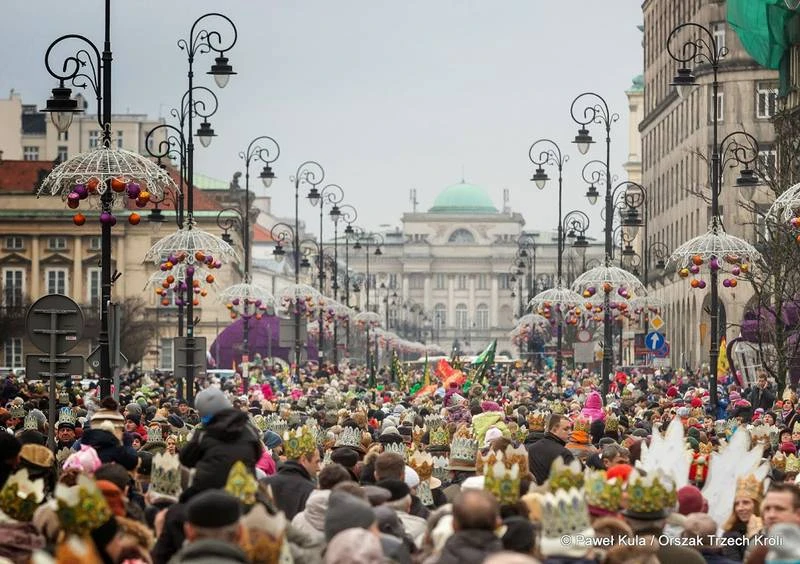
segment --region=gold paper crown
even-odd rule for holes
[[[537,411],[533,411],[527,415],[527,423],[529,428],[531,432],[543,432],[545,428],[545,424],[547,417],[549,414],[545,412]]]
[[[617,432],[619,428],[619,419],[616,415],[612,413],[607,413],[605,421],[605,426],[604,428],[605,432]]]
[[[596,507],[615,513],[619,511],[621,507],[623,487],[623,480],[617,477],[607,480],[606,471],[602,470],[590,470],[586,472],[584,487],[587,504]]]
[[[44,499],[44,483],[42,479],[30,480],[27,468],[22,468],[10,476],[0,491],[0,511],[12,519],[23,522],[29,522],[32,518],[35,511]]]
[[[561,489],[553,493],[547,493],[542,496],[540,502],[541,512],[542,538],[555,539],[561,538],[567,535],[575,535],[590,529],[590,517],[583,492],[578,489],[572,488],[568,490]]]
[[[424,435],[427,430],[427,427],[423,425],[422,427],[414,426],[412,430],[412,442],[417,448],[421,443],[422,439]]]
[[[503,460],[509,470],[514,463],[519,467],[520,476],[526,476],[528,473],[528,465],[529,459],[527,451],[523,445],[516,446],[508,445],[505,450],[501,451],[490,449],[488,453],[484,455],[479,451],[477,452],[476,467],[478,475],[483,474],[486,466],[493,465],[499,460]]]
[[[751,439],[755,443],[760,443],[768,445],[774,442],[776,442],[779,435],[779,430],[775,425],[769,426],[762,424],[750,428]]]
[[[400,422],[401,424],[406,423],[414,424],[416,416],[416,412],[410,409],[405,411],[402,416]]]
[[[710,443],[706,443],[702,442],[700,443],[699,444],[699,453],[705,455],[710,455],[713,451],[713,445]]]
[[[358,450],[362,448],[361,445],[362,434],[360,429],[349,427],[345,427],[337,438],[335,445],[337,447],[350,447]]]
[[[263,504],[254,504],[252,509],[242,518],[242,524],[245,530],[242,540],[242,548],[248,557],[247,561],[255,564],[279,562],[288,526],[283,514],[279,512],[275,515],[271,515]]]
[[[786,457],[784,453],[778,450],[773,456],[771,460],[772,467],[785,472],[786,461]]]
[[[181,473],[178,455],[173,455],[163,452],[159,452],[154,455],[152,461],[152,467],[150,481],[150,490],[157,494],[159,494],[177,499],[180,495],[182,490],[181,485]]]
[[[552,463],[548,480],[549,489],[553,492],[560,490],[568,490],[572,488],[581,489],[584,484],[584,475],[582,471],[581,464],[577,459],[573,459],[569,464],[565,464],[562,457],[558,457]]]
[[[266,421],[263,415],[258,414],[252,417],[252,421],[256,428],[263,432],[267,430]]]
[[[798,434],[800,434],[800,421],[795,421],[795,422],[792,429],[792,433],[793,435]]]
[[[249,471],[244,463],[239,460],[234,463],[229,472],[224,488],[225,491],[247,506],[253,506],[256,502],[256,493],[258,489],[258,484],[253,474]]]
[[[565,406],[560,400],[554,400],[550,402],[550,412],[557,414],[565,414]]]
[[[55,495],[57,506],[56,511],[61,527],[69,534],[83,535],[99,527],[109,521],[112,515],[105,498],[95,483],[94,479],[84,474],[79,474],[75,485],[70,487],[60,483],[56,486]]]
[[[793,472],[800,473],[800,458],[793,454],[789,454],[786,458],[785,468],[785,472]]]
[[[522,442],[527,438],[528,434],[528,429],[524,426],[520,426],[517,431],[516,436],[516,437],[518,441]]]
[[[504,460],[502,452],[500,452],[495,463],[486,465],[484,469],[484,489],[493,494],[501,505],[511,505],[516,503],[520,497],[520,470],[518,464],[513,464],[509,468]]]
[[[659,469],[643,477],[635,468],[629,476],[625,489],[626,494],[626,510],[637,513],[653,513],[673,508],[678,500],[674,480]]]
[[[316,448],[316,439],[314,435],[308,427],[302,426],[294,430],[286,431],[283,436],[283,445],[284,451],[288,459],[293,460],[297,460],[304,456],[311,456]]]
[[[589,434],[591,425],[591,418],[583,416],[578,416],[575,421],[573,428],[573,432],[583,432]]]
[[[762,484],[756,477],[754,474],[748,474],[747,476],[738,478],[737,481],[735,499],[742,498],[747,498],[759,503],[761,499]]]
[[[434,468],[434,461],[431,454],[415,450],[408,459],[408,465],[417,472],[421,482],[427,481],[432,477]]]

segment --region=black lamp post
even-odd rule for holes
[[[112,91],[111,85],[112,65],[112,54],[110,38],[110,0],[105,0],[104,13],[104,40],[102,54],[92,41],[82,35],[72,34],[61,36],[49,45],[45,55],[45,66],[49,74],[59,81],[59,86],[52,89],[52,96],[47,102],[44,112],[49,112],[53,123],[60,133],[67,132],[75,114],[84,111],[71,96],[71,88],[64,85],[68,82],[79,88],[92,87],[97,101],[98,123],[102,132],[102,142],[105,147],[111,146]],[[101,398],[111,395],[112,374],[109,341],[109,308],[112,285],[115,278],[112,274],[111,239],[112,221],[102,221],[101,226],[101,287],[100,328],[98,339],[100,354],[99,381]],[[64,59],[62,63],[54,67],[51,63],[51,54],[57,45],[71,41],[79,45],[75,53]],[[114,193],[108,185],[100,198],[101,212],[111,214]],[[51,404],[50,409],[54,410],[55,406]]]
[[[357,233],[353,226],[354,223],[357,219],[357,210],[351,205],[344,205],[339,206],[340,216],[347,224],[344,230],[345,240],[345,270],[343,278],[345,297],[345,306],[350,309],[350,285],[349,253],[350,239],[357,239]],[[345,324],[346,332],[345,343],[349,355],[350,341],[350,319],[348,315]],[[334,362],[338,367],[338,346],[334,353]],[[337,269],[336,282],[338,288],[338,267]]]
[[[381,246],[384,242],[383,237],[377,233],[364,233],[362,232],[356,241],[354,246],[354,250],[365,249],[365,267],[366,277],[364,281],[364,288],[366,295],[366,299],[365,308],[368,313],[370,310],[370,291],[372,287],[370,276],[370,252],[371,246],[374,246],[374,256],[382,256]],[[368,323],[366,323],[366,355],[367,367],[369,374],[369,386],[374,388],[376,384],[376,367],[377,357],[371,361],[371,357],[369,339],[370,328]],[[377,350],[377,339],[376,341],[376,352]]]
[[[611,112],[604,98],[593,92],[587,92],[581,94],[574,99],[571,105],[570,111],[572,119],[580,126],[574,141],[580,153],[585,155],[594,141],[587,128],[590,124],[597,123],[604,127],[606,135],[605,183],[606,187],[605,200],[605,245],[606,265],[608,265],[613,251],[612,242],[612,235],[613,207],[610,167],[611,124],[619,120],[619,115]],[[606,292],[604,300],[604,331],[602,372],[601,377],[603,397],[608,394],[609,380],[613,367],[612,321],[610,316],[608,295]],[[590,203],[594,203],[598,195],[596,189],[587,193]],[[576,112],[578,107],[584,108]]]
[[[652,241],[647,247],[644,264],[644,273],[645,283],[647,283],[649,279],[649,271],[651,259],[655,258],[654,267],[662,272],[666,267],[666,263],[670,255],[669,249],[665,243],[661,241]]]
[[[310,189],[307,197],[312,206],[319,204],[319,258],[320,262],[318,270],[318,282],[320,295],[324,293],[324,274],[322,261],[324,240],[323,237],[323,225],[324,209],[326,204],[332,207],[330,211],[335,227],[338,222],[339,209],[338,204],[342,202],[344,195],[343,189],[338,184],[329,184],[320,189],[313,185]],[[324,336],[323,332],[324,320],[324,313],[322,308],[320,308],[319,317],[318,354],[318,362],[321,369],[324,358]],[[334,216],[334,210],[338,211]],[[334,350],[336,345],[334,342]]]
[[[736,131],[726,136],[719,143],[718,134],[719,113],[718,100],[720,83],[718,75],[721,61],[728,52],[726,47],[717,45],[713,32],[705,26],[689,21],[676,27],[669,34],[666,45],[669,56],[675,61],[682,64],[672,82],[679,96],[685,97],[696,84],[696,78],[689,64],[709,65],[712,75],[711,90],[712,150],[710,167],[711,205],[711,232],[716,233],[722,229],[719,206],[719,201],[726,153],[730,152],[730,159],[744,167],[736,181],[736,186],[745,188],[755,186],[759,181],[750,166],[758,157],[758,142],[753,136],[743,131]],[[710,272],[710,319],[711,339],[709,356],[710,366],[710,402],[716,408],[718,399],[716,370],[719,353],[719,308],[718,271],[712,268]],[[678,40],[678,36],[683,29],[693,36],[685,41]]]

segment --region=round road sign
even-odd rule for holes
[[[41,297],[29,307],[26,316],[26,331],[31,342],[44,353],[51,353],[51,331],[56,331],[54,354],[61,355],[75,347],[82,336],[84,325],[84,319],[82,311],[77,303],[66,295],[52,294]]]

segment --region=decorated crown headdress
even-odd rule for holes
[[[57,423],[59,427],[61,424],[65,424],[75,426],[77,419],[75,414],[70,407],[62,407],[59,411],[59,415]]]
[[[761,501],[762,484],[760,480],[758,480],[754,474],[747,474],[749,475],[737,479],[735,498],[739,498],[744,497],[753,500],[757,503]]]
[[[383,445],[383,452],[390,452],[398,454],[403,457],[405,461],[407,456],[407,451],[405,443],[399,442],[401,443],[387,443]]]
[[[786,458],[785,468],[785,472],[795,472],[800,473],[800,459],[794,454],[789,454]]]
[[[771,460],[771,464],[773,468],[783,471],[785,471],[786,463],[786,455],[782,452],[778,450],[773,456]]]
[[[562,457],[558,457],[552,463],[547,483],[552,492],[559,490],[568,490],[572,488],[581,489],[584,484],[584,475],[580,461],[574,459],[568,464],[565,463]]]
[[[433,462],[433,477],[435,477],[441,481],[446,481],[448,477],[449,473],[448,466],[449,460],[447,456],[434,454],[432,454]]]
[[[348,447],[359,450],[363,447],[361,445],[362,433],[360,429],[349,427],[345,427],[339,435],[334,446],[337,447]]]
[[[546,420],[549,415],[547,412],[537,411],[533,411],[527,415],[527,422],[529,429],[533,432],[543,432],[545,428]]]
[[[499,460],[503,460],[509,469],[514,463],[519,467],[520,476],[526,476],[528,472],[528,465],[529,459],[527,451],[523,445],[515,447],[510,443],[503,451],[494,450],[490,449],[485,456],[479,451],[477,452],[476,467],[478,475],[483,473],[486,466],[495,464]]]
[[[450,465],[455,464],[466,467],[475,467],[478,448],[478,441],[472,438],[469,428],[463,425],[456,431],[450,444]]]
[[[625,487],[626,497],[626,511],[635,514],[650,514],[662,512],[672,509],[677,501],[675,483],[671,477],[659,470],[650,473],[646,476],[642,476],[635,468],[629,476]]]
[[[150,491],[165,496],[176,499],[179,497],[182,491],[181,484],[181,473],[179,459],[177,455],[173,455],[162,452],[154,454],[152,461],[152,467],[150,481]]]
[[[264,418],[264,422],[265,430],[269,430],[274,432],[281,436],[288,430],[289,426],[288,422],[280,416],[276,414],[271,414]]]
[[[82,535],[99,527],[109,521],[112,515],[105,498],[93,478],[83,474],[78,474],[75,486],[67,486],[59,482],[55,489],[56,511],[61,527],[69,534]]]
[[[581,415],[579,415],[574,422],[573,428],[573,432],[581,432],[589,434],[591,426],[591,418]]]
[[[617,432],[619,429],[619,419],[615,413],[611,412],[606,415],[604,428],[605,432]]]
[[[316,448],[316,438],[312,431],[307,426],[301,426],[294,430],[286,431],[283,436],[283,445],[284,451],[288,459],[295,460],[299,459],[303,456],[311,456]]]
[[[795,422],[792,429],[792,433],[793,435],[798,434],[800,434],[800,421],[795,421]]]
[[[621,507],[623,488],[624,483],[622,479],[618,477],[608,479],[604,470],[587,470],[585,477],[584,488],[586,500],[588,505],[602,509],[609,512],[615,513],[619,511]]]
[[[484,489],[494,495],[498,500],[501,505],[510,505],[516,503],[520,497],[520,469],[518,464],[507,465],[502,452],[498,452],[496,460],[494,464],[486,464],[484,468]]]
[[[39,430],[38,419],[34,413],[30,413],[24,418],[23,429],[26,430]]]
[[[0,491],[0,511],[12,519],[23,522],[29,522],[32,518],[35,511],[45,498],[44,487],[44,481],[40,479],[30,480],[27,468],[22,468],[10,476]]]
[[[256,502],[256,494],[259,487],[254,475],[250,472],[242,461],[239,460],[234,463],[229,472],[224,488],[225,491],[237,499],[246,506],[253,506]]]
[[[424,435],[427,430],[427,427],[423,425],[422,427],[418,426],[414,426],[412,430],[412,442],[415,447],[419,447],[422,441]]]
[[[547,493],[543,495],[540,503],[542,512],[541,520],[542,526],[542,537],[549,539],[562,539],[567,535],[575,535],[586,531],[591,532],[589,512],[583,492],[575,488],[571,488],[567,490],[560,489],[552,493]]]
[[[26,419],[26,411],[22,405],[12,405],[9,411],[10,418],[22,419]]]
[[[439,415],[430,415],[425,417],[425,424],[429,431],[429,444],[433,447],[446,447],[450,444],[451,438],[444,419]]]
[[[417,488],[417,494],[424,506],[431,506],[434,504],[429,481],[433,474],[434,468],[434,460],[430,453],[418,451],[415,450],[408,459],[408,465],[419,475],[420,482]]]

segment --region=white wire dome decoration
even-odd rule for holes
[[[155,243],[145,255],[145,261],[163,265],[168,262],[176,265],[176,260],[190,265],[203,264],[210,268],[220,268],[222,264],[231,260],[237,260],[238,256],[233,247],[219,237],[205,231],[187,225]]]
[[[161,306],[185,305],[188,286],[186,282],[187,270],[191,269],[194,277],[192,293],[195,294],[195,303],[208,294],[208,288],[213,288],[214,278],[206,269],[199,266],[191,266],[184,263],[179,263],[167,271],[160,270],[153,273],[145,284],[145,288],[154,288],[155,292],[159,297]],[[175,296],[173,301],[170,292]]]
[[[231,319],[235,319],[240,316],[245,318],[249,318],[254,316],[258,319],[270,309],[275,307],[275,300],[271,293],[264,288],[255,284],[249,283],[241,283],[230,286],[220,293],[220,299],[226,302],[226,308],[229,310]]]
[[[779,222],[790,222],[797,214],[800,209],[800,182],[790,187],[776,198],[767,213],[767,217],[773,218]]]
[[[117,207],[123,204],[126,199],[134,201],[138,207],[145,207],[151,199],[162,200],[166,189],[179,193],[179,189],[167,172],[152,161],[133,152],[117,148],[101,146],[95,149],[79,154],[54,167],[41,184],[37,195],[60,195],[68,204],[71,209],[77,209],[82,201],[93,195],[102,195],[110,188],[113,192],[113,205]]]
[[[543,291],[533,297],[529,302],[529,306],[533,313],[540,315],[547,319],[552,323],[564,321],[569,315],[571,310],[582,302],[581,296],[569,289],[561,286],[557,286]]]
[[[654,296],[643,296],[639,297],[635,297],[630,300],[630,307],[634,309],[634,311],[643,311],[647,310],[653,313],[657,313],[664,308],[664,303],[661,298]]]
[[[379,314],[375,312],[362,312],[355,315],[354,321],[361,326],[369,326],[374,328],[380,326],[381,318]]]
[[[278,295],[280,306],[285,312],[294,313],[312,318],[324,302],[324,298],[317,290],[310,286],[305,284],[292,284],[283,288]]]
[[[690,278],[690,287],[697,289],[704,289],[707,285],[703,275],[708,271],[712,271],[722,274],[722,285],[727,288],[737,287],[737,278],[749,272],[752,264],[760,262],[764,259],[757,249],[744,240],[726,233],[722,227],[712,224],[712,228],[707,232],[684,243],[675,250],[668,260],[668,265],[676,267],[680,278]]]
[[[638,278],[628,271],[618,267],[602,265],[591,269],[578,276],[571,286],[573,290],[581,293],[583,298],[590,298],[602,290],[606,293],[610,293],[615,290],[620,297],[627,299],[634,295],[646,295],[646,290]]]

